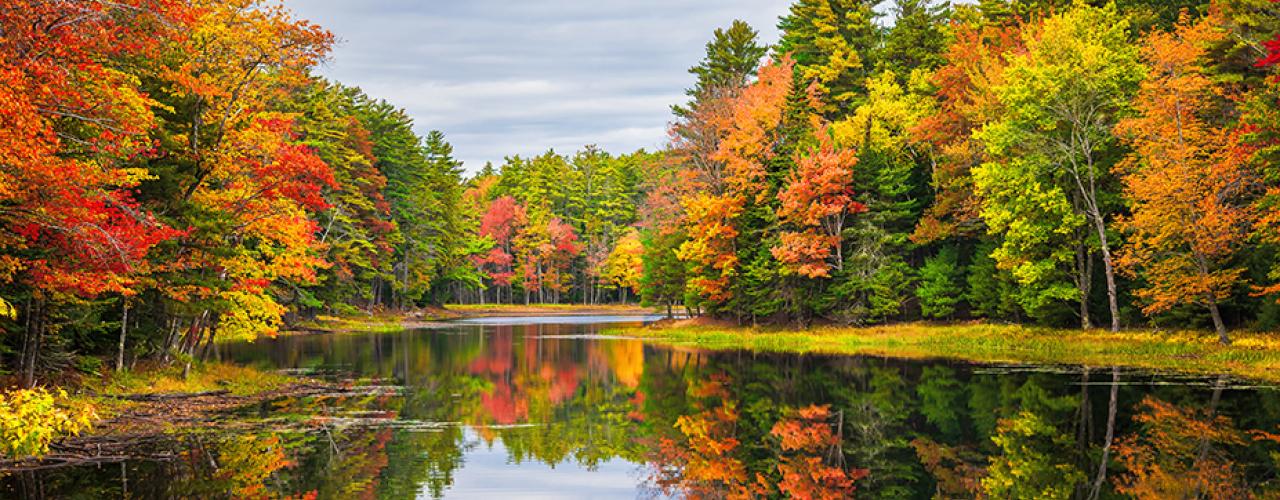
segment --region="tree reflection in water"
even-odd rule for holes
[[[547,325],[463,327],[443,331],[291,338],[228,349],[235,360],[269,366],[332,368],[377,385],[401,384],[403,390],[362,396],[285,399],[229,416],[232,429],[181,435],[160,446],[173,459],[130,461],[126,465],[27,472],[4,478],[0,497],[59,497],[68,492],[98,496],[182,497],[333,498],[443,496],[466,486],[458,481],[479,449],[500,450],[518,474],[540,474],[537,463],[594,475],[622,463],[634,464],[637,493],[702,498],[1112,498],[1258,498],[1280,496],[1280,398],[1275,390],[1231,388],[1229,381],[1174,380],[1111,369],[1056,371],[994,369],[947,362],[699,351],[645,346],[638,341],[580,337],[598,327]]]

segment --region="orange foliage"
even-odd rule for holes
[[[753,203],[761,201],[765,191],[763,183],[766,174],[765,163],[774,156],[773,147],[779,137],[779,129],[792,87],[794,62],[789,56],[784,56],[780,61],[762,66],[758,72],[758,80],[746,88],[733,100],[731,113],[717,150],[711,155],[712,159],[724,163],[728,183],[732,190]]]
[[[1246,242],[1255,214],[1243,197],[1253,175],[1247,164],[1252,151],[1244,145],[1241,131],[1215,124],[1219,91],[1201,66],[1208,46],[1226,37],[1213,16],[1191,25],[1186,19],[1172,32],[1155,32],[1148,36],[1142,50],[1153,74],[1144,82],[1134,104],[1140,115],[1121,121],[1116,130],[1135,151],[1120,167],[1133,214],[1120,223],[1130,233],[1129,246],[1118,261],[1131,275],[1140,272],[1147,284],[1135,293],[1148,302],[1143,311],[1153,314],[1186,303],[1209,305],[1228,297],[1242,278],[1245,269],[1227,264]]]
[[[945,53],[946,64],[935,71],[932,80],[935,86],[938,108],[936,113],[923,119],[911,132],[917,142],[932,150],[934,166],[932,176],[935,198],[933,204],[926,209],[911,238],[916,242],[926,243],[950,237],[972,235],[981,231],[980,210],[970,171],[985,160],[984,148],[972,138],[972,133],[990,118],[997,115],[1002,107],[994,89],[1003,82],[1003,73],[1009,55],[1023,49],[1018,26],[973,26],[956,23],[954,27],[954,40]]]
[[[832,264],[828,261],[834,252],[836,269],[843,269],[841,236],[848,216],[866,210],[865,206],[853,200],[853,168],[857,161],[856,151],[851,148],[837,148],[827,126],[821,124],[815,116],[813,125],[818,142],[818,146],[795,156],[796,165],[777,197],[781,203],[776,213],[783,221],[802,229],[798,231],[785,231],[780,235],[781,245],[771,249],[772,255],[800,275],[812,278],[829,277]]]
[[[764,201],[767,191],[765,163],[771,159],[792,85],[793,60],[784,56],[780,61],[761,66],[758,80],[733,96],[701,108],[694,120],[683,127],[699,131],[701,140],[684,139],[675,146],[688,148],[685,154],[695,166],[680,173],[685,188],[682,195],[683,223],[689,238],[678,250],[678,258],[690,263],[694,276],[690,281],[691,287],[711,302],[723,302],[733,297],[729,285],[738,267],[735,244],[739,231],[735,220],[748,205]]]
[[[1143,430],[1120,440],[1116,446],[1117,458],[1127,472],[1115,479],[1118,493],[1139,498],[1208,498],[1215,499],[1246,498],[1250,496],[1242,476],[1242,467],[1232,461],[1223,447],[1244,445],[1247,441],[1245,434],[1237,429],[1229,418],[1216,414],[1210,409],[1185,409],[1149,396],[1140,405],[1134,420]]]
[[[736,401],[732,400],[726,386],[728,381],[722,376],[712,376],[689,388],[689,395],[697,400],[694,413],[678,417],[675,424],[684,440],[678,441],[668,438],[661,438],[655,467],[657,484],[669,492],[682,494],[690,498],[751,498],[762,489],[762,481],[751,482],[743,459],[735,456],[740,443],[733,435],[739,417]]]
[[[841,466],[843,462],[839,436],[832,431],[831,416],[829,405],[805,407],[782,419],[773,426],[771,434],[779,439],[783,454],[778,467],[783,479],[777,485],[778,489],[789,497],[803,500],[816,499],[838,499],[851,497],[855,488],[853,482],[868,475],[869,471],[865,469],[847,469]]]

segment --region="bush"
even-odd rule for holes
[[[13,458],[45,455],[48,451],[49,445],[53,440],[70,435],[76,435],[89,428],[96,415],[93,407],[87,405],[77,408],[70,408],[58,403],[56,399],[66,399],[67,395],[62,389],[52,393],[42,388],[14,390],[0,394],[0,454]]]

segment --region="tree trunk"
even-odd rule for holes
[[[1115,279],[1114,265],[1105,230],[1105,225],[1101,218],[1100,214],[1094,213],[1095,226],[1100,242],[1100,249],[1103,257],[1104,269],[1108,295],[1108,303],[1111,316],[1111,332],[1118,332],[1120,329],[1120,315],[1118,306],[1117,289]]]
[[[128,314],[129,310],[127,298],[122,298],[122,316],[116,364],[116,372],[123,371],[124,363],[127,329],[129,316]]]
[[[19,368],[20,372],[20,385],[25,388],[33,388],[36,384],[36,366],[39,359],[39,352],[42,347],[45,325],[45,304],[44,299],[39,297],[28,301],[26,324]]]
[[[1211,298],[1208,303],[1208,307],[1211,313],[1215,328],[1215,330],[1219,337],[1219,342],[1224,345],[1230,345],[1231,341],[1229,337],[1218,307],[1216,300]]]
[[[1077,250],[1077,285],[1080,295],[1079,312],[1082,330],[1092,328],[1089,307],[1089,297],[1091,293],[1092,267],[1092,256],[1085,245],[1081,244]]]
[[[1099,498],[1102,487],[1105,481],[1111,448],[1114,438],[1115,424],[1118,406],[1117,400],[1120,377],[1120,371],[1118,367],[1112,367],[1112,380],[1108,408],[1108,412],[1105,435],[1105,441],[1099,466],[1088,500],[1095,500]]]

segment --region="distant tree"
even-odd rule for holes
[[[640,278],[640,292],[643,305],[654,307],[665,307],[670,316],[673,306],[684,303],[687,276],[685,263],[677,257],[677,251],[685,239],[683,234],[677,232],[665,233],[647,229],[642,235],[643,251],[641,258],[643,272]]]
[[[628,301],[628,293],[640,294],[641,284],[641,279],[644,269],[642,258],[644,250],[638,230],[631,229],[620,238],[607,258],[602,264],[601,278],[611,287],[622,291],[622,302]]]

